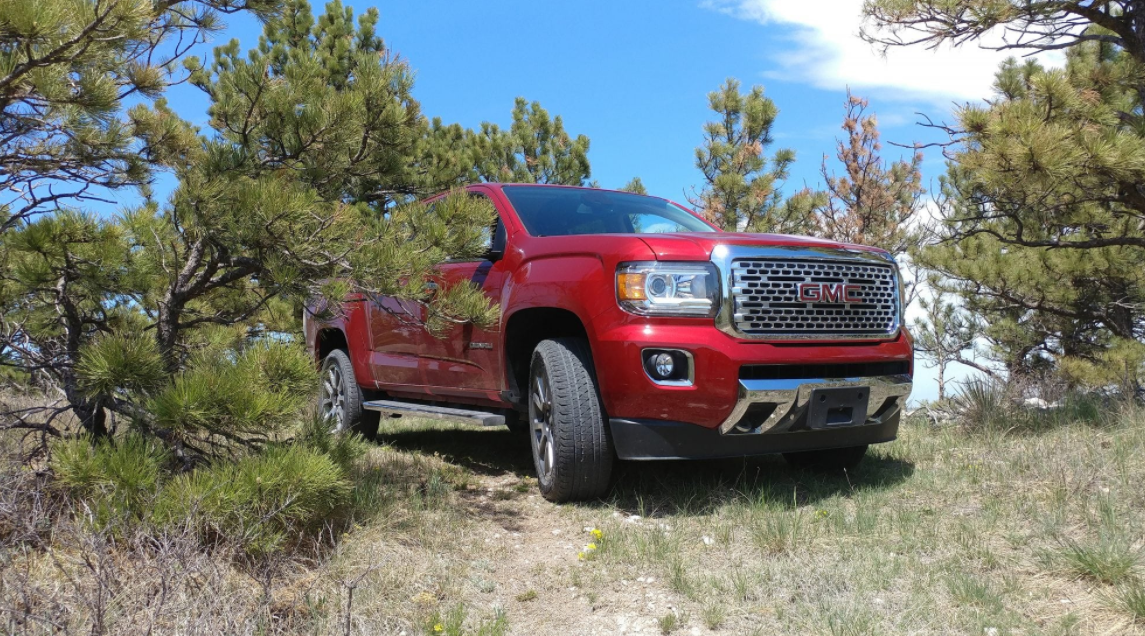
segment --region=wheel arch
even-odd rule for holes
[[[320,364],[333,350],[341,350],[350,355],[348,341],[345,333],[341,328],[335,327],[325,327],[317,331],[315,338],[314,353],[316,359]]]
[[[591,346],[586,325],[576,313],[567,309],[552,307],[531,307],[516,311],[507,318],[503,339],[506,381],[516,407],[523,408],[525,404],[523,396],[523,392],[528,383],[528,376],[533,352],[538,344],[544,340],[565,337],[584,338]]]

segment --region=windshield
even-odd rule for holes
[[[531,236],[558,236],[600,234],[638,234],[680,232],[716,232],[713,228],[680,207],[662,199],[627,193],[588,189],[529,186],[505,186],[504,192]]]

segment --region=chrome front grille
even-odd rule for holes
[[[810,337],[870,338],[894,335],[899,326],[896,272],[892,265],[865,261],[788,259],[782,258],[741,258],[731,262],[731,295],[732,321],[737,332],[756,337]]]

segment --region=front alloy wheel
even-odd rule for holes
[[[601,405],[592,368],[591,355],[587,342],[577,338],[561,338],[542,341],[534,351],[529,378],[529,427],[531,447],[541,492],[544,497],[555,502],[590,499],[603,495],[608,489],[614,457],[610,435]]]
[[[555,461],[555,455],[553,435],[551,391],[547,374],[541,366],[534,365],[530,406],[531,437],[538,478],[543,482],[551,482]]]

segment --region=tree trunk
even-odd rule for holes
[[[175,350],[178,337],[178,324],[182,310],[181,304],[171,299],[172,294],[168,294],[168,300],[160,303],[156,325],[156,336],[157,344],[162,355],[168,372],[174,374],[179,370],[179,361]]]
[[[938,397],[940,401],[945,399],[945,368],[948,363],[945,361],[940,361],[937,368],[938,372]]]
[[[85,431],[97,439],[108,437],[109,433],[107,426],[107,413],[101,404],[81,399],[72,401],[72,410]]]

